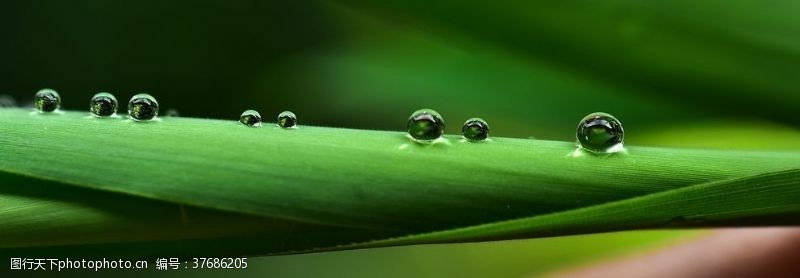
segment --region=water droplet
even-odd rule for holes
[[[421,141],[431,141],[439,138],[442,136],[444,129],[444,120],[438,112],[430,109],[421,109],[416,111],[409,117],[407,125],[408,133],[414,139]]]
[[[472,118],[467,120],[464,124],[462,128],[462,135],[467,139],[471,141],[480,141],[484,140],[488,138],[489,131],[489,127],[487,122],[480,118]]]
[[[577,135],[578,145],[584,149],[594,153],[609,153],[621,150],[624,138],[624,132],[621,122],[610,114],[597,112],[590,114],[583,118],[580,122],[577,129]]]
[[[128,107],[128,112],[131,118],[136,121],[146,121],[150,120],[154,118],[158,115],[158,103],[155,98],[148,94],[137,94],[132,97],[129,102]]]
[[[54,90],[50,89],[42,89],[35,94],[34,100],[34,104],[37,110],[41,112],[51,112],[56,110],[60,107],[61,101],[60,95]]]
[[[295,114],[293,112],[289,111],[284,111],[279,114],[277,119],[277,123],[279,127],[286,128],[293,128],[296,126],[297,122],[297,118]]]
[[[0,95],[0,108],[9,107],[15,107],[18,105],[17,104],[14,98],[8,95]]]
[[[257,111],[253,110],[246,110],[241,114],[240,118],[240,122],[245,125],[248,126],[255,127],[259,127],[261,126],[262,118],[260,114]]]
[[[90,104],[90,112],[95,115],[102,117],[106,117],[114,115],[117,111],[118,103],[117,99],[111,94],[106,92],[96,93],[91,99]]]
[[[165,113],[165,116],[168,117],[178,117],[180,116],[179,111],[173,108],[169,108]]]

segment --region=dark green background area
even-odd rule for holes
[[[183,116],[236,120],[244,109],[256,109],[270,122],[283,110],[294,110],[301,124],[372,129],[403,130],[410,112],[430,107],[445,116],[447,134],[457,134],[466,118],[481,117],[489,122],[493,136],[574,140],[576,123],[588,113],[602,111],[616,115],[625,126],[627,144],[714,148],[797,149],[800,138],[800,22],[798,1],[641,1],[628,0],[527,3],[516,1],[235,1],[213,0],[181,1],[5,1],[0,4],[0,94],[9,94],[25,105],[39,88],[51,87],[61,93],[65,110],[88,110],[89,98],[98,91],[111,91],[124,104],[136,93],[147,92],[159,99],[162,113],[173,107]],[[682,232],[644,232],[474,244],[394,248],[253,259],[251,272],[224,272],[234,278],[256,273],[281,277],[326,276],[367,277],[396,273],[396,277],[457,275],[462,277],[511,276],[542,273],[638,249],[663,245],[688,235]]]
[[[149,92],[162,101],[162,108],[175,108],[187,115],[202,117],[229,117],[245,107],[263,108],[262,102],[274,107],[284,100],[256,101],[255,96],[283,95],[288,92],[253,88],[253,84],[263,76],[264,71],[285,57],[302,52],[330,40],[336,32],[326,27],[329,21],[319,8],[279,1],[272,2],[258,1],[87,1],[68,2],[60,1],[37,2],[20,1],[14,4],[4,3],[0,16],[3,20],[2,71],[3,91],[25,99],[41,87],[51,87],[62,93],[66,109],[83,109],[94,92],[106,90],[116,94],[121,101],[126,101],[136,92]]]
[[[442,112],[448,124],[447,133],[457,133],[468,117],[484,117],[492,126],[494,135],[570,140],[577,121],[589,112],[604,111],[619,117],[629,130],[646,130],[658,125],[680,125],[688,121],[725,119],[767,121],[797,126],[800,122],[793,114],[800,104],[800,38],[800,26],[793,13],[800,5],[792,1],[773,1],[766,5],[753,1],[671,1],[655,3],[640,1],[588,1],[570,4],[556,4],[487,2],[459,3],[416,1],[300,1],[202,1],[17,1],[0,5],[0,62],[0,93],[12,94],[23,104],[40,88],[51,87],[62,93],[65,109],[85,109],[93,92],[112,91],[125,103],[134,93],[149,92],[159,99],[163,109],[176,108],[183,116],[236,119],[246,108],[258,109],[269,120],[283,110],[295,111],[303,124],[401,130],[409,113],[425,106]],[[635,131],[628,138],[636,143]]]

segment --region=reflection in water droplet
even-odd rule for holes
[[[593,153],[611,153],[618,152],[623,150],[624,132],[622,125],[616,118],[609,114],[597,112],[599,113],[593,113],[583,118],[579,124],[577,129],[576,136],[580,147]]]
[[[441,137],[444,131],[444,121],[439,113],[431,109],[421,109],[414,112],[409,118],[407,124],[407,130],[409,135],[414,139],[420,142],[430,142]]]
[[[158,115],[158,111],[159,105],[155,98],[148,94],[137,94],[132,97],[129,102],[128,107],[128,113],[133,120],[138,121],[146,121],[151,120]]]
[[[56,110],[60,107],[61,101],[60,95],[54,90],[45,88],[39,91],[35,94],[34,100],[34,104],[37,110],[41,112],[52,112]]]
[[[296,126],[297,122],[297,118],[295,114],[293,112],[289,111],[284,111],[279,114],[277,119],[277,123],[279,127],[286,128],[293,128]]]
[[[470,141],[480,141],[484,140],[488,138],[489,131],[489,127],[487,122],[480,118],[472,118],[467,120],[464,124],[462,128],[462,135]]]
[[[245,125],[247,126],[254,127],[259,127],[261,126],[262,118],[260,114],[257,111],[253,110],[246,110],[241,114],[240,118],[240,122]]]
[[[106,117],[114,115],[117,111],[118,103],[117,99],[111,94],[106,92],[102,92],[94,95],[90,102],[90,112],[95,115],[101,117]]]

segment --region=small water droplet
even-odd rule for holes
[[[437,139],[441,137],[445,127],[443,119],[439,113],[431,109],[421,109],[412,113],[408,120],[407,127],[408,133],[413,139],[424,142],[429,142]]]
[[[296,126],[297,122],[297,118],[295,114],[293,112],[289,111],[284,111],[279,114],[277,119],[277,123],[279,127],[286,128],[292,128]]]
[[[169,108],[165,113],[165,116],[168,117],[178,117],[180,116],[179,111],[173,108]]]
[[[95,115],[101,117],[105,117],[112,116],[117,113],[118,102],[116,98],[112,94],[105,92],[101,92],[96,94],[91,98],[90,105],[90,112]]]
[[[54,90],[45,88],[39,91],[35,94],[34,99],[34,104],[37,110],[41,112],[52,112],[56,110],[60,107],[61,101],[60,95]]]
[[[157,116],[159,107],[158,103],[154,97],[148,94],[137,94],[132,97],[129,102],[128,107],[128,113],[133,120],[138,121],[146,121],[151,120]]]
[[[0,108],[9,107],[15,107],[18,105],[17,104],[14,98],[8,95],[0,95]]]
[[[581,120],[577,129],[577,135],[578,145],[584,149],[594,153],[609,153],[621,151],[624,138],[624,131],[621,122],[611,115],[606,113],[597,112],[588,115]]]
[[[246,110],[241,114],[240,118],[240,122],[245,125],[247,126],[254,127],[259,127],[261,126],[262,118],[260,114],[257,111],[253,110]]]
[[[489,127],[487,122],[480,118],[472,118],[467,120],[464,124],[462,128],[462,135],[470,141],[480,141],[484,140],[488,138],[489,131]]]

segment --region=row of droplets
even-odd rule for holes
[[[128,106],[128,113],[131,118],[136,121],[148,121],[153,119],[158,115],[159,105],[156,99],[152,96],[148,94],[136,94],[130,100]],[[106,92],[101,92],[96,94],[91,98],[89,109],[92,114],[98,117],[110,117],[116,115],[118,108],[118,102],[116,98],[113,94]],[[34,99],[34,106],[40,112],[53,112],[60,108],[61,102],[61,97],[54,89],[42,89],[35,94]],[[257,127],[261,125],[261,117],[259,113],[254,110],[246,110],[240,117],[240,122],[248,126],[253,126]],[[287,128],[292,128],[296,126],[297,120],[295,114],[289,111],[284,111],[278,115],[278,125]]]
[[[260,114],[255,110],[250,109],[243,112],[240,117],[240,122],[246,126],[255,127],[260,127],[262,124],[262,118]],[[296,128],[297,122],[297,117],[293,112],[289,111],[284,111],[279,114],[277,120],[277,125],[283,128]]]
[[[621,150],[624,139],[624,130],[620,121],[611,115],[606,113],[599,112],[589,114],[580,121],[576,133],[578,146],[593,153],[609,153]],[[420,143],[432,143],[443,136],[445,125],[443,117],[437,112],[431,109],[421,109],[412,113],[407,122],[407,132],[412,139]],[[155,98],[148,94],[137,94],[132,97],[128,104],[128,114],[134,121],[146,121],[154,119],[158,114],[158,103]],[[108,117],[116,114],[118,104],[117,100],[112,94],[105,92],[94,94],[90,102],[90,112],[99,117]],[[463,125],[461,131],[464,138],[472,142],[479,142],[489,139],[489,124],[481,118],[470,118]],[[51,89],[42,89],[35,94],[34,105],[39,112],[51,112],[56,110],[60,107],[61,99],[58,93]],[[263,124],[261,115],[256,110],[246,110],[240,116],[239,121],[244,125],[251,127],[259,127]],[[295,128],[297,124],[297,117],[292,111],[284,111],[278,115],[277,125],[284,128]]]
[[[576,132],[578,146],[593,153],[610,153],[622,150],[624,138],[624,130],[620,121],[610,114],[599,112],[586,115],[579,123]],[[408,134],[417,142],[426,143],[433,142],[442,137],[445,125],[443,117],[437,112],[431,109],[421,109],[414,112],[409,118],[407,125]],[[469,141],[476,142],[487,140],[489,136],[489,126],[487,122],[480,118],[470,118],[462,126],[462,136]]]
[[[131,118],[136,121],[146,121],[154,119],[158,115],[159,105],[157,101],[152,95],[142,93],[134,95],[130,100],[128,104],[128,113]],[[96,94],[91,98],[89,110],[94,115],[100,117],[110,117],[116,114],[118,107],[118,102],[115,96],[110,93],[105,92],[101,92]],[[37,110],[41,112],[53,112],[60,108],[61,102],[61,97],[54,89],[42,89],[37,92],[34,97],[34,105]]]

